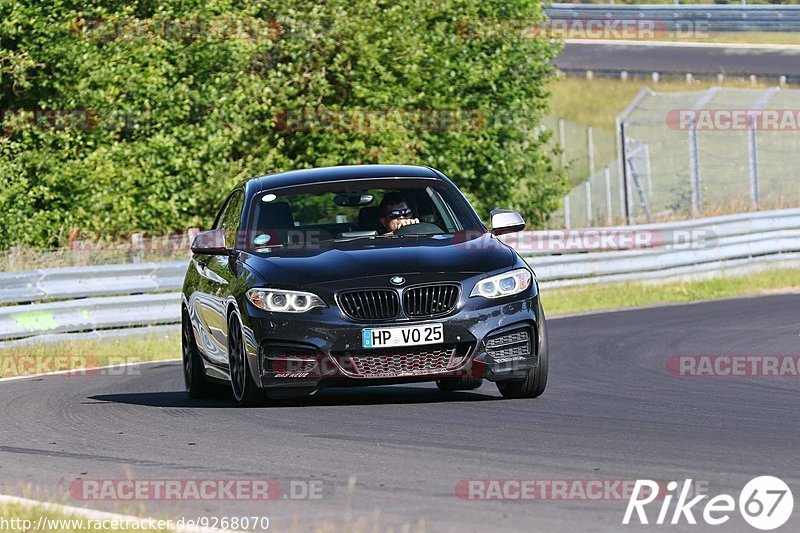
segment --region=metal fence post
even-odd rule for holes
[[[640,178],[640,174],[637,170],[634,159],[639,152],[643,152],[644,145],[641,145],[634,150],[633,149],[628,157],[627,162],[629,166],[632,179],[642,207],[645,213],[647,222],[650,223],[652,220],[652,214],[649,201]],[[628,197],[631,202],[632,200],[632,192],[629,190]]]
[[[692,216],[696,218],[699,214],[702,203],[702,198],[699,154],[699,150],[697,132],[697,117],[694,113],[692,116],[688,134],[689,142],[689,165],[691,193],[691,202]],[[703,109],[720,90],[720,87],[712,87],[696,102],[692,108],[693,112]]]
[[[611,181],[610,170],[608,166],[604,167],[604,172],[606,195],[606,218],[608,226],[613,224],[612,200]]]
[[[757,150],[756,133],[754,123],[754,119],[751,115],[748,120],[748,153],[750,184],[750,191],[753,210],[757,210],[759,205],[759,187],[758,164]]]
[[[747,125],[748,131],[748,156],[751,198],[752,206],[755,211],[759,208],[760,194],[759,171],[758,165],[757,144],[755,114],[748,114],[748,121]],[[780,87],[774,87],[767,90],[763,96],[757,101],[753,107],[754,110],[760,110],[765,106],[775,93],[779,91]]]
[[[588,157],[589,159],[589,174],[591,178],[595,173],[595,164],[594,151],[593,132],[593,128],[588,125],[587,130]]]
[[[591,183],[591,178],[586,181],[584,185],[586,200],[586,214],[587,224],[591,226],[592,224],[592,201],[591,196],[592,192]]]
[[[651,165],[650,156],[649,144],[644,144],[643,147],[644,152],[644,156],[645,171],[648,189],[648,195],[652,200],[653,190],[653,186],[652,169]]]
[[[618,169],[620,210],[620,214],[627,225],[631,223],[627,207],[626,189],[627,185],[627,165],[625,162],[625,149],[626,141],[622,118],[617,116],[616,123],[617,162]]]
[[[570,229],[571,225],[570,200],[569,195],[566,195],[563,200],[564,209],[565,227],[566,229]]]
[[[639,105],[645,97],[656,94],[648,87],[643,87],[622,113],[616,117],[616,138],[617,160],[618,175],[620,180],[620,200],[621,214],[628,225],[633,223],[631,210],[629,208],[628,181],[627,177],[626,150],[625,120]]]
[[[632,176],[630,171],[631,167],[631,154],[629,154],[629,140],[624,133],[624,123],[623,125],[623,134],[625,142],[624,144],[625,164],[625,190],[624,192],[626,205],[625,207],[627,219],[627,224],[634,224],[633,188],[631,182],[631,177],[636,178],[636,176]]]
[[[693,116],[688,133],[689,153],[689,167],[691,194],[691,209],[693,218],[699,217],[701,199],[700,196],[700,182],[699,167],[698,144],[696,126],[696,120]]]

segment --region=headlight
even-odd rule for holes
[[[498,298],[520,293],[527,289],[531,286],[532,276],[531,272],[524,268],[520,268],[479,281],[471,292],[470,296],[480,296],[488,298]]]
[[[248,298],[252,304],[261,309],[272,312],[301,313],[308,311],[313,308],[327,306],[316,294],[298,291],[290,291],[270,289],[250,289],[247,294]]]

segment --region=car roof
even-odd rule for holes
[[[336,166],[288,171],[254,178],[247,183],[248,187],[253,192],[284,187],[317,183],[357,179],[390,178],[398,177],[407,178],[418,178],[439,179],[444,178],[441,174],[429,167],[406,165],[351,165],[349,166]]]

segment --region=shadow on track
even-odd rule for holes
[[[185,391],[171,391],[166,392],[121,393],[96,395],[87,397],[88,400],[95,400],[95,402],[83,402],[87,404],[103,402],[117,403],[155,407],[196,408],[228,408],[236,406],[223,396],[218,399],[190,399]]]
[[[278,400],[269,400],[261,408],[303,407],[309,408],[317,406],[410,404],[501,400],[501,397],[481,393],[477,391],[445,392],[432,388],[393,386],[379,386],[375,387],[343,388],[324,389],[313,396]],[[191,400],[184,391],[105,394],[91,396],[87,398],[95,401],[159,407],[194,408],[227,408],[234,407],[232,400],[223,398],[204,400]]]

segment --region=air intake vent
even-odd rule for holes
[[[405,313],[410,317],[431,317],[448,314],[455,308],[458,302],[459,294],[459,286],[454,284],[440,284],[409,288],[405,291],[403,301]]]
[[[527,328],[520,329],[497,335],[491,335],[486,342],[485,345],[488,354],[494,358],[515,357],[528,357],[533,355],[531,341],[531,329]]]
[[[472,348],[472,344],[462,343],[457,345],[447,344],[413,347],[381,349],[352,352],[333,352],[331,356],[334,363],[345,377],[354,378],[389,378],[439,374],[453,372],[463,367],[469,357]]]
[[[384,320],[394,318],[398,315],[400,306],[398,296],[396,291],[388,289],[384,290],[378,289],[373,290],[353,291],[343,293],[339,295],[339,303],[342,310],[349,318],[356,320]]]

